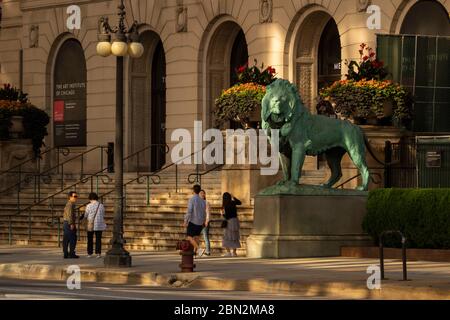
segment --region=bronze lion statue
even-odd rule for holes
[[[357,190],[368,190],[370,175],[365,156],[367,140],[362,130],[357,126],[346,120],[335,119],[320,115],[312,115],[302,102],[299,96],[297,87],[286,80],[278,79],[267,87],[267,92],[262,101],[262,127],[270,138],[271,129],[279,129],[279,155],[283,173],[283,180],[278,184],[298,185],[306,155],[315,156],[323,153],[326,155],[327,163],[331,170],[331,177],[323,186],[329,188],[336,184],[342,176],[341,165],[342,157],[347,153],[361,174],[362,180],[362,185],[358,186]],[[372,155],[372,151],[368,148]]]

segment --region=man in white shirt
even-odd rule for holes
[[[194,196],[189,200],[187,213],[186,213],[184,221],[184,225],[187,229],[187,240],[189,240],[194,248],[194,254],[197,254],[199,238],[204,226],[206,218],[206,205],[204,200],[200,198],[199,194],[201,190],[201,188],[198,184],[193,187]]]

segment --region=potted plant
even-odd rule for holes
[[[359,50],[360,58],[359,62],[353,60],[349,62],[347,60],[345,63],[348,68],[348,73],[346,76],[347,80],[353,80],[357,81],[365,79],[368,80],[384,80],[388,76],[388,72],[384,66],[384,62],[379,60],[376,56],[375,51],[364,43],[362,43]]]
[[[264,69],[264,63],[259,68],[256,59],[254,66],[250,67],[246,64],[236,70],[237,73],[238,83],[229,89],[223,90],[221,94],[215,101],[215,113],[216,122],[218,126],[222,125],[225,121],[233,121],[240,122],[243,128],[249,128],[254,124],[260,122],[261,107],[261,103],[266,91],[266,86],[272,83],[275,79],[276,70],[270,66]]]
[[[320,95],[323,99],[333,101],[335,112],[344,118],[350,119],[359,124],[375,124],[371,120],[378,120],[377,124],[386,123],[386,119],[391,119],[394,124],[400,124],[404,123],[411,118],[412,114],[411,104],[408,101],[408,93],[403,87],[388,80],[381,81],[375,80],[363,80],[358,81],[352,80],[345,80],[337,81],[330,86],[321,90]],[[386,103],[388,100],[390,104]]]
[[[215,102],[216,107],[215,114],[217,123],[220,124],[228,120],[240,122],[244,128],[249,128],[252,120],[252,114],[254,117],[255,111],[261,108],[261,102],[266,92],[266,87],[264,86],[253,83],[245,83],[236,85],[222,92],[221,96]]]
[[[410,120],[412,116],[412,106],[410,97],[407,91],[400,85],[385,79],[388,73],[384,66],[384,63],[377,58],[374,50],[363,43],[360,47],[360,62],[354,61],[346,62],[348,69],[348,73],[345,80],[337,81],[330,86],[322,89],[319,94],[322,99],[327,100],[331,102],[337,114],[344,118],[349,119],[358,124],[390,125],[395,124],[399,126]]]
[[[0,91],[0,101],[3,101],[2,106],[3,109],[10,109],[11,114],[9,114],[9,123],[4,123],[9,126],[9,133],[12,138],[19,138],[23,135],[24,131],[23,122],[23,116],[19,115],[17,111],[22,105],[28,101],[27,95],[20,90],[13,87],[9,84],[4,84],[3,88]]]
[[[44,143],[43,142],[44,137],[48,134],[46,126],[49,124],[49,117],[46,112],[40,109],[28,102],[27,94],[24,93],[8,84],[5,84],[3,88],[0,91],[0,139],[4,140],[14,138],[32,139],[33,149],[36,156],[39,155],[40,149]]]

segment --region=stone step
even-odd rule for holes
[[[179,227],[181,228],[170,230],[164,230],[164,228],[159,228],[162,230],[142,231],[128,231],[125,227],[124,238],[140,239],[144,239],[147,241],[154,241],[156,242],[166,240],[179,240],[185,238],[185,228]],[[32,229],[31,236],[32,239],[43,240],[41,239],[57,241],[58,237],[57,230],[37,229]],[[12,230],[12,237],[16,239],[28,239],[29,234],[27,228],[17,229]],[[213,240],[218,241],[222,239],[223,231],[220,229],[210,229],[210,238]],[[241,240],[245,240],[250,233],[251,229],[247,228],[243,228],[241,231]],[[0,231],[0,239],[8,239],[9,235],[9,232],[4,232]],[[112,238],[112,231],[104,231],[104,238],[108,239]],[[85,230],[80,230],[80,235],[83,239],[86,235]]]
[[[124,238],[128,245],[155,245],[170,246],[175,248],[178,242],[186,238],[185,234],[179,234],[167,235],[159,234],[157,237],[153,236],[136,236],[124,234]],[[13,234],[12,241],[42,242],[57,246],[58,244],[58,235],[48,235],[32,234],[30,240],[28,237],[28,233],[26,234]],[[212,246],[216,247],[221,246],[222,239],[221,236],[213,235],[210,240]],[[5,242],[9,240],[7,233],[0,233],[0,242]],[[81,232],[79,242],[81,243],[86,241],[86,234]],[[242,247],[246,240],[248,235],[241,235],[240,240]],[[104,238],[104,243],[107,244],[111,239],[111,235],[106,234]],[[62,233],[59,239],[62,241]]]
[[[131,230],[151,229],[154,227],[181,227],[184,219],[172,218],[152,218],[148,219],[136,218],[128,218],[127,216],[124,220],[124,229]],[[40,218],[32,217],[31,221],[32,229],[45,228],[50,228],[51,218]],[[28,217],[21,220],[12,220],[11,224],[12,228],[24,228],[28,229],[29,224]],[[249,218],[241,217],[239,219],[241,228],[251,229],[253,225],[253,219]],[[9,229],[9,221],[5,220],[0,220],[0,232]],[[211,228],[215,229],[219,228],[222,220],[220,219],[214,219],[211,224]],[[112,227],[113,223],[113,218],[111,217],[104,220],[108,226]],[[53,227],[56,231],[57,225],[53,223]],[[83,222],[80,224],[84,226],[87,222]]]
[[[187,205],[190,196],[169,195],[163,194],[150,193],[150,204],[159,204],[184,203]],[[135,194],[128,194],[124,197],[128,202],[139,201],[143,201],[147,202],[147,197],[146,193],[137,193]],[[67,196],[62,197],[54,198],[53,202],[49,199],[42,197],[40,201],[44,203],[52,203],[55,205],[65,205],[67,202]],[[20,205],[30,205],[38,203],[38,199],[35,200],[34,197],[20,197]],[[217,195],[209,195],[207,198],[208,202],[219,205],[222,203],[222,197]],[[0,205],[13,205],[17,206],[17,199],[9,198],[0,199]],[[80,204],[88,202],[87,197],[80,196],[79,200],[76,204]],[[106,200],[110,200],[114,198],[112,194],[104,199],[103,202]]]
[[[125,244],[125,248],[130,251],[177,251],[173,245],[141,245],[128,243]],[[13,240],[11,245],[20,246],[35,246],[53,248],[57,247],[57,243],[51,242],[30,240],[23,239],[25,240]],[[211,251],[213,255],[223,253],[224,251],[220,244],[212,243],[211,247]],[[77,254],[85,254],[86,244],[79,242],[81,243],[77,243]],[[245,255],[245,243],[241,242],[242,248],[236,250],[240,256]],[[103,252],[106,252],[111,246],[105,241],[103,244]],[[8,241],[0,240],[0,245],[8,245]]]
[[[185,237],[185,229],[182,225],[188,200],[192,195],[192,183],[187,182],[187,177],[191,172],[179,172],[178,179],[178,186],[176,190],[176,177],[174,172],[165,172],[160,174],[161,179],[160,184],[150,184],[148,190],[145,178],[140,180],[144,183],[133,182],[125,187],[126,201],[126,209],[124,213],[124,235],[127,241],[126,248],[133,250],[174,250],[177,242]],[[11,217],[13,244],[18,245],[32,245],[56,247],[58,243],[58,232],[55,225],[49,226],[48,222],[62,212],[67,200],[65,192],[55,195],[53,203],[53,215],[48,205],[52,202],[48,200],[35,205],[35,186],[30,183],[20,191],[21,209],[33,205],[31,210],[20,215]],[[210,234],[213,250],[221,252],[221,242],[223,231],[220,227],[221,216],[219,212],[221,205],[221,174],[218,170],[202,177],[202,185],[205,189],[212,207],[212,219],[218,221],[212,223]],[[8,196],[0,195],[0,244],[7,244],[9,236],[9,218],[3,214],[17,212],[17,193]],[[250,233],[253,225],[253,205],[239,206],[239,215],[241,227],[241,240],[243,247],[240,251],[245,253],[245,240]],[[104,234],[105,243],[108,243],[112,236],[111,228],[113,224],[114,208],[114,192],[103,198],[106,208],[106,222],[109,228]],[[40,200],[53,195],[61,189],[61,182],[58,175],[53,175],[50,184],[40,184]],[[90,180],[83,184],[78,184],[75,189],[80,195],[79,204],[87,203],[87,194],[92,190]],[[115,189],[113,175],[108,175],[110,180],[99,183],[98,191],[100,195]],[[79,178],[75,175],[64,177],[64,186],[68,187],[72,184],[77,183]],[[81,233],[79,248],[85,241],[85,223],[80,225]],[[135,174],[129,173],[124,176],[125,183],[135,178]],[[30,220],[32,239],[28,240],[29,224]],[[95,179],[92,183],[93,190],[97,190]],[[150,204],[147,203],[147,191],[150,195]],[[29,222],[29,214],[32,214]]]
[[[140,205],[126,206],[124,211],[126,215],[136,216],[141,213],[144,215],[151,214],[171,214],[184,215],[186,212],[186,207],[181,205],[156,205],[148,206],[144,205]],[[10,214],[16,216],[27,216],[31,214],[33,216],[51,216],[52,214],[51,207],[39,205],[25,211],[22,211],[21,214],[17,214],[17,208],[13,207],[9,208],[5,207],[0,207],[0,217]],[[253,207],[246,206],[244,207],[238,207],[238,215],[252,215],[253,211]],[[53,215],[61,215],[63,211],[64,207],[53,207]],[[105,211],[107,216],[114,213],[114,205],[107,205]],[[211,206],[211,214],[215,215],[220,213],[220,206]],[[22,210],[26,209],[22,206]]]

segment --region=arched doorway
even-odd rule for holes
[[[64,41],[60,47],[56,56],[53,72],[53,136],[54,146],[86,146],[86,116],[87,72],[84,51],[79,41],[75,39],[71,38]]]
[[[205,97],[203,109],[203,117],[206,128],[215,127],[215,120],[213,114],[215,108],[214,103],[215,99],[221,94],[222,90],[228,88],[237,82],[236,69],[248,62],[248,48],[244,33],[241,27],[233,21],[226,21],[219,24],[215,29],[211,31],[211,36],[207,45],[204,83]]]
[[[153,55],[151,81],[151,86],[152,90],[151,95],[151,143],[153,146],[151,149],[151,170],[152,172],[162,168],[165,163],[165,148],[164,146],[166,142],[166,63],[165,54],[162,41],[160,40]]]
[[[231,54],[230,71],[230,86],[232,86],[238,82],[238,79],[236,70],[240,67],[248,63],[248,50],[245,35],[242,29],[241,29],[236,37],[233,45]]]
[[[130,100],[128,114],[128,151],[130,155],[140,151],[139,157],[133,157],[127,165],[127,171],[154,171],[160,169],[165,163],[165,153],[166,133],[165,129],[166,115],[166,63],[164,47],[160,37],[154,32],[150,31],[146,31],[141,34],[141,42],[143,43],[145,51],[142,57],[138,59],[132,59],[130,63],[130,75],[129,80]]]
[[[328,13],[317,8],[313,8],[306,12],[299,13],[292,31],[293,44],[290,50],[290,57],[292,65],[292,72],[293,80],[298,86],[300,95],[304,104],[313,112],[315,112],[316,99],[320,88],[327,84],[340,79],[341,46],[339,32],[335,21]]]

